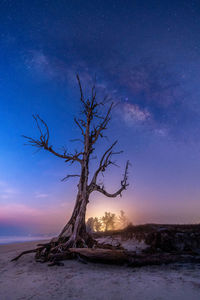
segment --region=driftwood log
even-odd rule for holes
[[[149,265],[157,265],[173,263],[200,263],[200,255],[182,254],[173,253],[147,254],[137,254],[133,252],[129,251],[120,250],[100,249],[78,248],[70,248],[69,251],[71,254],[75,254],[79,256],[84,260],[98,263],[117,264],[126,264],[133,267],[139,267]]]
[[[146,253],[136,254],[135,252],[123,250],[104,249],[96,248],[69,248],[66,252],[58,253],[53,255],[48,259],[50,262],[49,266],[58,265],[63,265],[60,261],[71,259],[77,259],[81,262],[85,263],[89,262],[110,264],[125,265],[133,267],[139,267],[151,265],[158,265],[174,263],[200,263],[200,255],[189,254],[187,253],[183,254],[183,253],[179,254],[175,253],[149,253],[151,254]],[[26,251],[18,256],[12,261],[17,260],[24,254],[32,253],[34,251],[32,250]]]
[[[102,249],[82,248],[70,248],[69,251],[74,254],[78,255],[83,259],[93,262],[105,263],[112,264],[123,264],[129,261],[129,258],[125,251],[121,250]]]

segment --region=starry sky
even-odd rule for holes
[[[93,194],[88,207],[88,216],[100,216],[106,211],[118,212],[122,208],[134,224],[143,223],[195,223],[200,222],[200,68],[200,2],[196,1],[120,0],[71,1],[65,0],[36,0],[28,1],[0,0],[0,122],[0,234],[29,234],[58,232],[70,216],[76,194],[77,182],[76,178],[64,183],[60,181],[66,174],[75,172],[76,166],[69,167],[61,160],[43,151],[37,152],[31,147],[25,146],[22,134],[37,137],[38,133],[31,114],[37,113],[49,124],[51,143],[58,151],[64,146],[71,150],[81,146],[69,141],[79,136],[79,129],[73,124],[73,118],[80,112],[79,92],[76,79],[76,73],[80,75],[85,95],[89,93],[95,77],[99,99],[107,94],[117,104],[112,113],[112,119],[107,133],[108,139],[98,143],[96,152],[99,156],[106,147],[116,139],[119,141],[116,149],[125,151],[118,159],[119,167],[110,169],[104,179],[107,190],[114,191],[119,185],[126,159],[129,159],[132,165],[129,172],[129,189],[125,191],[122,198],[107,199],[101,194]],[[95,166],[94,160],[91,165],[91,172]]]

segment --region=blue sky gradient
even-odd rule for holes
[[[38,133],[31,115],[37,113],[47,122],[50,129],[51,143],[59,150],[63,145],[70,150],[81,145],[69,142],[74,138],[79,136],[79,131],[73,123],[73,118],[80,112],[79,93],[75,75],[79,73],[86,94],[90,93],[90,88],[96,76],[98,96],[109,95],[116,104],[107,134],[110,139],[97,143],[97,155],[101,154],[106,146],[118,139],[117,149],[125,151],[119,158],[120,169],[110,169],[104,183],[111,191],[118,186],[126,159],[130,159],[132,165],[129,176],[130,186],[121,199],[107,199],[97,194],[93,195],[88,207],[88,216],[100,216],[107,210],[118,212],[123,208],[133,223],[157,222],[162,223],[195,223],[200,221],[200,190],[199,186],[200,170],[200,84],[200,6],[199,1],[83,1],[24,1],[7,1],[0,2],[1,29],[0,34],[0,134],[1,138],[0,155],[0,234],[57,233],[70,215],[76,194],[77,179],[64,183],[60,181],[66,174],[74,171],[77,166],[69,167],[58,159],[43,151],[35,153],[35,149],[24,145],[22,134],[37,137]],[[90,167],[94,170],[95,160]]]

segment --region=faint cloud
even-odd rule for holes
[[[1,204],[0,219],[2,221],[9,221],[9,219],[11,223],[15,221],[16,220],[18,220],[18,222],[22,222],[25,218],[28,221],[35,220],[35,217],[40,217],[44,214],[43,211],[40,210],[24,204],[11,202],[9,201],[10,202],[3,203]]]
[[[51,61],[49,59],[42,51],[37,51],[33,50],[29,52],[25,60],[26,67],[30,70],[35,72],[48,78],[53,78],[57,76],[57,74],[56,70],[53,66]]]
[[[132,94],[141,96],[144,102],[148,104],[152,104],[162,108],[166,108],[172,106],[176,102],[181,100],[183,96],[183,91],[180,85],[180,81],[174,73],[167,70],[167,66],[163,63],[154,63],[147,59],[135,66],[130,66],[130,65],[122,67],[120,74],[118,79],[122,85],[127,87]]]
[[[30,72],[36,73],[43,78],[50,80],[54,80],[56,79],[62,82],[66,82],[72,86],[75,84],[77,84],[76,75],[78,73],[84,85],[91,86],[92,82],[93,82],[93,78],[91,74],[88,69],[87,65],[83,61],[78,61],[73,64],[66,59],[66,61],[58,58],[54,56],[47,55],[42,51],[32,50],[27,53],[25,60],[25,64],[27,68]]]
[[[9,184],[4,181],[0,181],[0,199],[4,200],[6,199],[13,198],[13,195],[14,197],[17,193],[18,195],[18,190],[10,187]]]
[[[168,131],[165,129],[161,129],[163,128],[159,129],[156,129],[154,130],[155,134],[159,136],[164,137],[168,135]]]
[[[26,214],[39,213],[39,210],[35,209],[23,204],[17,203],[10,203],[2,205],[1,210],[1,214],[2,212],[6,213],[10,213],[8,214],[12,213],[15,214],[15,215],[20,213],[21,215],[21,213]]]
[[[66,83],[72,88],[75,86],[77,87],[77,81],[76,74],[80,74],[79,75],[84,93],[87,96],[91,94],[91,87],[95,84],[97,91],[98,97],[101,97],[106,94],[113,94],[113,91],[107,93],[108,89],[108,82],[103,79],[98,78],[98,80],[95,80],[96,74],[93,68],[89,68],[87,63],[80,59],[76,59],[78,60],[72,62],[69,58],[60,59],[55,56],[50,55],[46,54],[43,50],[29,50],[26,54],[24,60],[27,69],[32,73],[36,73],[40,76],[38,77],[49,80],[55,80]]]
[[[125,103],[120,105],[120,114],[124,120],[127,124],[131,125],[136,122],[144,122],[150,119],[151,117],[150,111],[149,113],[147,109],[140,109],[138,105],[129,103]],[[123,113],[121,110],[122,107]]]
[[[36,193],[35,198],[45,198],[49,197],[49,195],[45,193]]]

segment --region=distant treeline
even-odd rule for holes
[[[103,231],[104,232],[112,230],[122,229],[128,226],[129,222],[128,219],[123,210],[121,210],[119,214],[119,215],[109,212],[105,212],[103,216],[101,217],[89,217],[86,223],[88,233],[89,232],[99,232]]]

